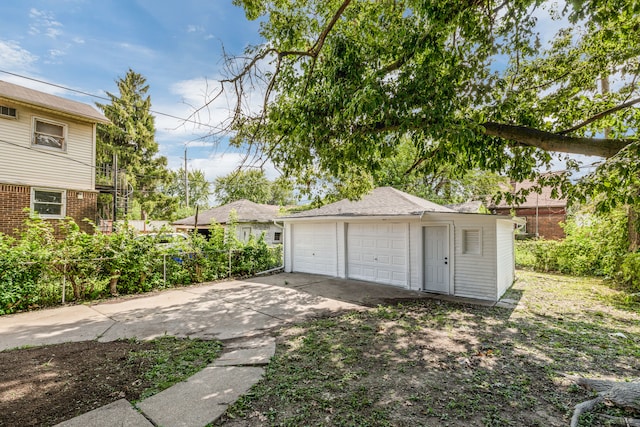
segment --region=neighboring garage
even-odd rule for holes
[[[514,266],[513,219],[502,216],[461,213],[389,187],[381,187],[357,201],[344,200],[315,209],[282,218],[285,228],[285,271],[309,273],[374,282],[411,289],[480,299],[497,300],[513,283],[515,271]]]

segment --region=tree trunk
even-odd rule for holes
[[[588,155],[608,158],[613,156],[625,147],[635,141],[631,140],[626,140],[573,137],[561,135],[526,127],[492,122],[482,123],[487,135],[494,136],[517,142],[521,145],[537,147],[546,151]]]
[[[118,295],[117,288],[117,283],[120,276],[119,272],[110,277],[110,293],[113,297]]]
[[[588,378],[573,378],[574,382],[586,389],[598,392],[597,398],[576,405],[574,411],[570,426],[577,427],[580,416],[584,413],[592,411],[598,404],[602,402],[610,406],[615,406],[624,409],[640,410],[640,380],[631,382],[621,382],[605,380],[589,379]],[[628,425],[632,425],[640,420],[634,419],[629,419]]]
[[[628,239],[629,243],[628,252],[632,253],[637,251],[640,247],[640,234],[638,233],[639,219],[638,210],[636,206],[629,206],[627,210],[628,224]]]

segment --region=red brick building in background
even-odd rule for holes
[[[532,190],[527,197],[526,200],[518,205],[509,205],[503,200],[497,205],[491,205],[489,208],[492,213],[497,214],[508,215],[513,212],[517,217],[526,219],[526,228],[522,231],[525,236],[536,237],[553,240],[559,240],[565,238],[565,233],[560,224],[566,222],[566,199],[555,199],[551,197],[552,188],[548,187],[542,187],[540,195]],[[527,180],[519,183],[512,182],[511,185],[514,193],[524,189],[530,189],[537,183]]]
[[[94,228],[83,219],[96,222],[97,198],[98,193],[95,188],[96,127],[98,123],[107,123],[107,119],[90,105],[52,95],[0,80],[0,233],[18,236],[29,214],[25,209],[56,226],[63,219],[70,216],[84,231],[92,232]]]

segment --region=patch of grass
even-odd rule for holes
[[[267,367],[265,376],[215,424],[224,425],[229,419],[246,426],[287,425],[347,426],[360,425],[536,426],[567,425],[574,404],[590,398],[589,393],[568,383],[565,374],[625,379],[640,376],[637,360],[640,356],[640,327],[635,313],[621,309],[602,297],[612,291],[600,280],[519,271],[519,279],[510,293],[518,302],[518,309],[491,308],[428,300],[378,307],[362,312],[351,312],[341,316],[304,322],[281,330],[275,357]],[[587,421],[594,427],[598,421]]]
[[[144,390],[140,398],[141,400],[158,393],[195,374],[219,357],[222,350],[222,344],[218,341],[208,341],[197,339],[184,339],[168,336],[164,336],[151,341],[153,346],[151,349],[130,353],[128,361],[132,363],[140,359],[146,359],[151,361],[151,368],[145,372],[145,378],[150,381],[152,385]]]

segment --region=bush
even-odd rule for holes
[[[130,294],[229,277],[231,275],[247,275],[280,266],[282,261],[282,247],[269,248],[262,238],[252,238],[246,243],[239,242],[233,234],[234,228],[226,230],[218,225],[212,225],[209,238],[193,233],[185,243],[166,246],[159,245],[152,239],[139,239],[131,229],[124,228],[110,235],[84,233],[71,219],[60,222],[61,239],[56,241],[51,223],[34,218],[28,220],[26,230],[19,240],[0,234],[0,269],[0,315],[33,308],[60,304],[62,299],[63,279],[67,286],[65,300],[88,300],[118,294]]]
[[[516,241],[515,251],[516,259],[516,266],[524,268],[529,268],[536,271],[546,272],[559,270],[557,253],[560,242],[548,240],[527,240],[525,241]]]
[[[624,258],[621,264],[619,271],[619,277],[622,282],[629,286],[635,291],[640,291],[640,253],[628,253]]]
[[[628,244],[627,235],[627,219],[626,212],[621,209],[604,216],[600,216],[589,214],[579,214],[569,219],[564,226],[566,237],[563,241],[532,240],[534,241],[516,241],[516,265],[522,267],[544,272],[555,271],[572,275],[614,276],[618,270],[626,253]]]

